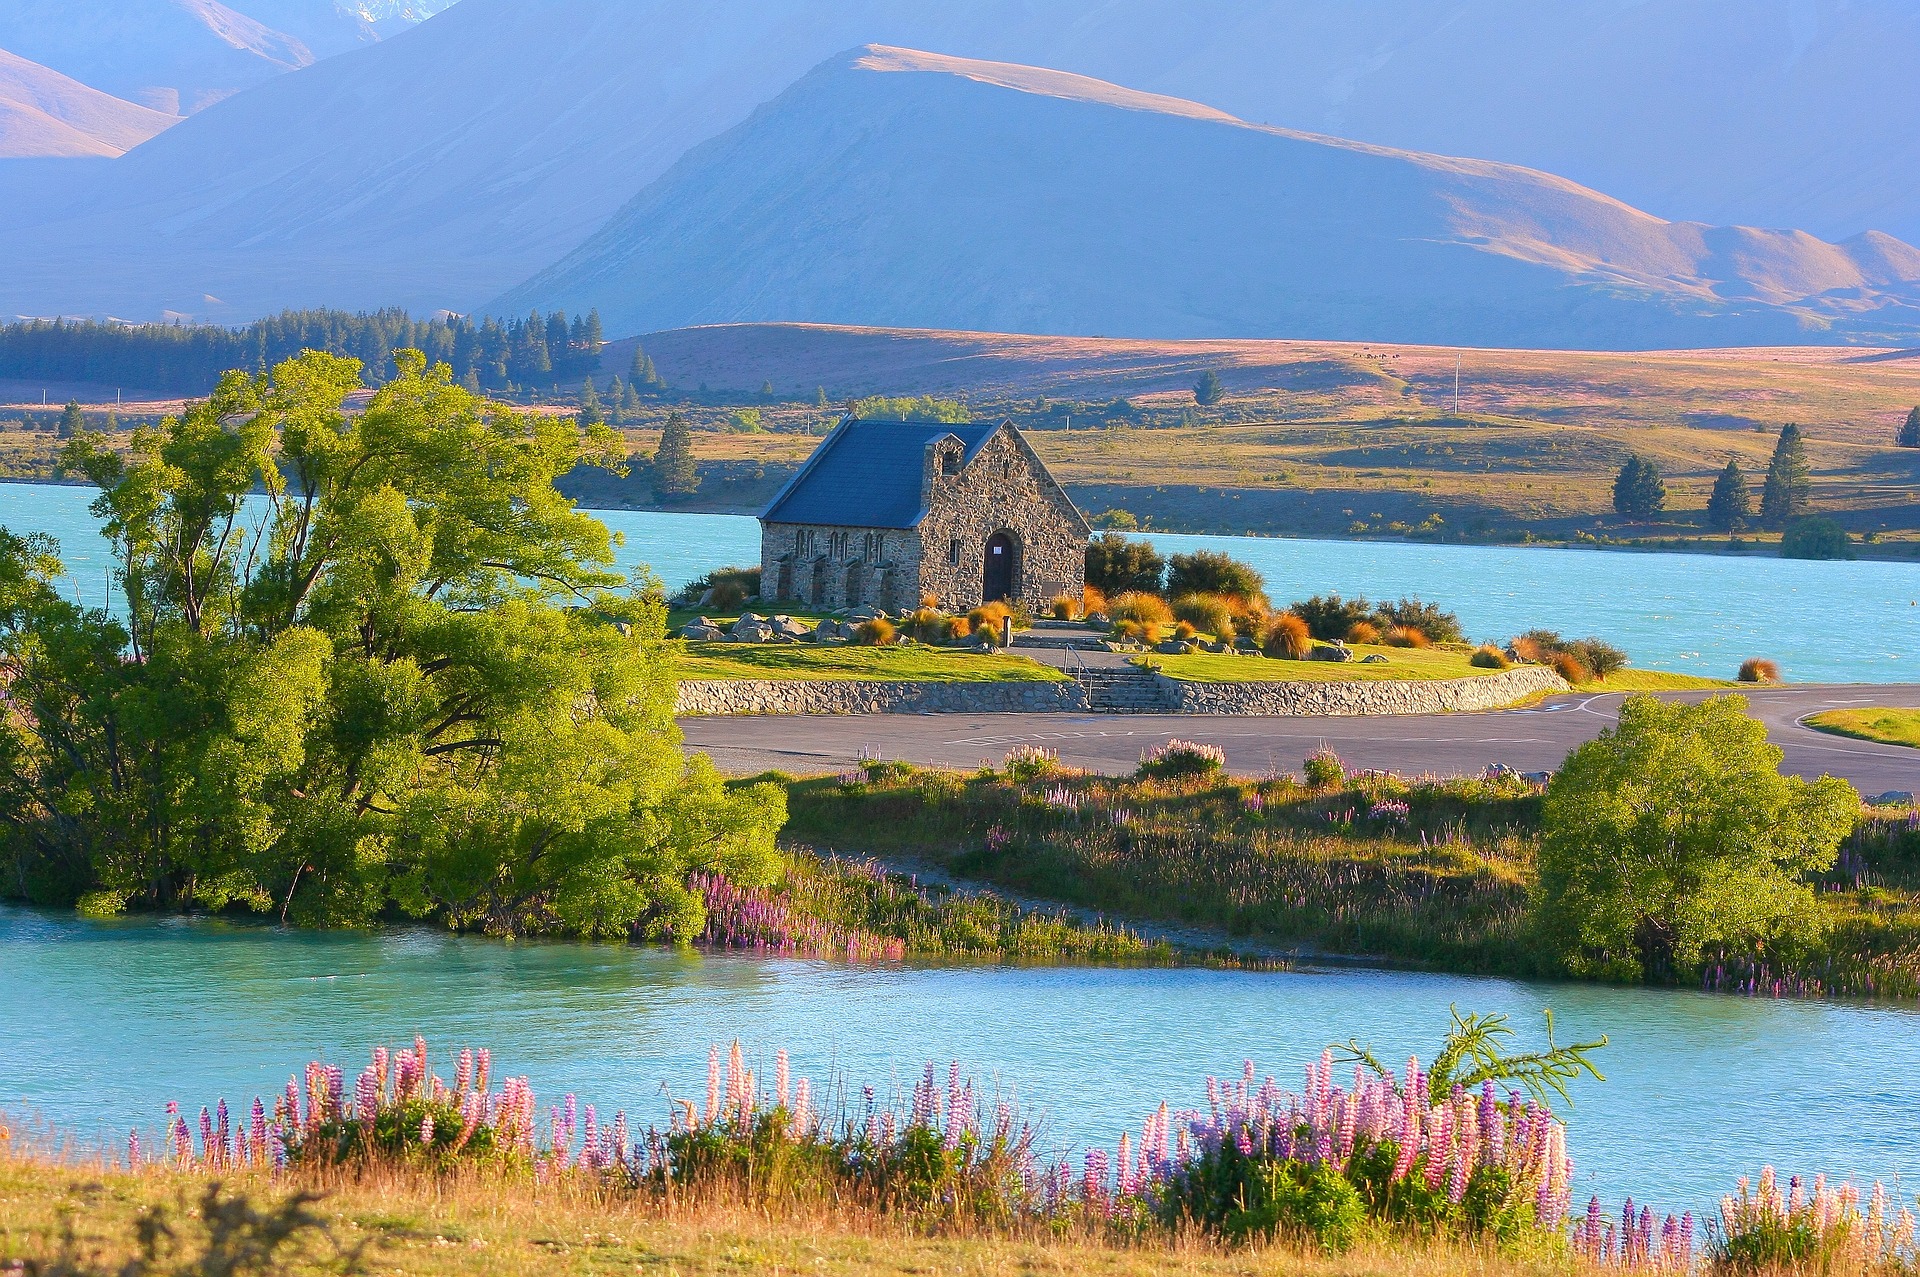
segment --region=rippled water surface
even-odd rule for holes
[[[1449,1007],[1511,1013],[1528,1041],[1537,1040],[1542,1007],[1557,1010],[1562,1040],[1610,1035],[1600,1059],[1609,1081],[1582,1086],[1570,1128],[1581,1190],[1698,1208],[1758,1164],[1920,1183],[1920,1020],[1913,1008],[1784,1001],[1360,970],[1288,974],[1060,967],[877,967],[576,944],[514,944],[421,931],[295,933],[221,923],[139,920],[102,923],[0,906],[0,1108],[34,1111],[90,1138],[122,1139],[129,1126],[154,1127],[168,1097],[191,1104],[269,1094],[309,1057],[357,1066],[370,1044],[424,1033],[437,1048],[491,1045],[501,1069],[526,1073],[546,1098],[566,1091],[658,1121],[665,1117],[664,1087],[682,1096],[703,1089],[707,1046],[737,1039],[764,1060],[783,1045],[808,1076],[906,1084],[925,1061],[955,1059],[1044,1115],[1058,1142],[1111,1142],[1165,1098],[1177,1105],[1204,1103],[1203,1075],[1236,1072],[1247,1056],[1291,1087],[1323,1044],[1357,1035],[1390,1059],[1431,1052]]]
[[[1416,593],[1458,612],[1471,636],[1504,638],[1536,626],[1603,637],[1625,648],[1638,665],[1728,678],[1749,655],[1771,657],[1795,681],[1920,682],[1920,564],[1875,562],[1826,563],[1705,555],[1155,534],[1152,539],[1167,553],[1203,548],[1222,549],[1257,566],[1278,602],[1331,590],[1383,599]],[[623,566],[647,563],[673,588],[717,566],[759,562],[758,522],[743,516],[607,511],[597,514],[626,540],[618,555]],[[57,485],[0,484],[0,525],[58,535],[76,588],[92,604],[105,597],[108,559],[87,507],[91,490]]]

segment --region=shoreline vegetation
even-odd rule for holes
[[[1545,1047],[1515,1054],[1506,1019],[1457,1012],[1430,1065],[1384,1066],[1357,1042],[1324,1050],[1295,1092],[1255,1067],[1170,1098],[1138,1097],[1144,1121],[1111,1146],[1051,1151],[1031,1117],[931,1062],[906,1092],[796,1075],[785,1050],[766,1061],[712,1049],[703,1096],[670,1097],[656,1123],[570,1094],[544,1108],[525,1077],[505,1075],[485,1050],[463,1049],[438,1073],[424,1043],[378,1049],[358,1073],[315,1060],[273,1100],[166,1107],[165,1129],[91,1156],[0,1122],[0,1272],[25,1277],[362,1272],[593,1272],[662,1263],[671,1248],[697,1268],[766,1268],[810,1231],[809,1271],[900,1271],[900,1249],[881,1259],[872,1248],[890,1241],[985,1272],[1031,1257],[1056,1272],[1244,1271],[1247,1262],[1282,1262],[1289,1271],[1483,1273],[1817,1271],[1845,1275],[1901,1271],[1916,1260],[1912,1210],[1877,1184],[1741,1178],[1712,1221],[1636,1203],[1575,1202],[1564,1122],[1554,1108],[1584,1076],[1604,1080],[1593,1059],[1607,1040],[1557,1045],[1549,1016]],[[763,1243],[744,1253],[729,1236],[749,1217]]]

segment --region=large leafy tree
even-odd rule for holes
[[[1694,969],[1707,945],[1764,943],[1788,947],[1817,931],[1820,912],[1801,876],[1830,868],[1859,811],[1859,797],[1845,781],[1825,776],[1812,782],[1779,774],[1781,751],[1768,742],[1763,724],[1745,714],[1746,698],[1729,694],[1693,706],[1636,695],[1623,703],[1619,724],[1573,752],[1547,789],[1534,919],[1543,937],[1575,974],[1621,979],[1670,979]]]
[[[686,877],[704,866],[753,882],[770,876],[783,799],[770,786],[728,790],[703,758],[684,759],[672,717],[672,679],[661,652],[665,611],[650,580],[615,574],[608,531],[556,493],[554,479],[579,463],[618,465],[616,436],[566,417],[512,413],[480,401],[414,350],[400,352],[397,375],[355,413],[346,399],[359,386],[358,362],[310,352],[258,377],[229,373],[209,400],[135,438],[125,457],[84,435],[69,446],[64,463],[101,487],[96,507],[119,562],[120,617],[61,601],[53,546],[30,538],[0,537],[0,673],[9,692],[0,726],[0,829],[12,890],[41,899],[79,898],[88,909],[244,905],[315,923],[358,923],[392,907],[486,930],[644,936],[694,925],[700,910]]]

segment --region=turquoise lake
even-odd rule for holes
[[[1542,1007],[1555,1009],[1561,1041],[1610,1035],[1597,1059],[1609,1080],[1579,1086],[1569,1128],[1581,1194],[1631,1195],[1665,1209],[1702,1208],[1761,1165],[1915,1184],[1920,1167],[1920,1009],[1347,969],[1296,973],[994,966],[864,966],[613,946],[508,943],[416,930],[339,934],[178,920],[99,922],[0,906],[0,1108],[37,1113],[72,1133],[121,1144],[128,1129],[157,1127],[169,1097],[189,1107],[269,1095],[310,1057],[357,1069],[371,1045],[425,1034],[436,1052],[487,1045],[501,1070],[529,1075],[544,1105],[569,1090],[600,1106],[663,1122],[669,1096],[703,1090],[708,1046],[738,1040],[763,1062],[784,1046],[807,1077],[907,1087],[927,1060],[950,1061],[1043,1119],[1052,1146],[1110,1145],[1165,1098],[1176,1107],[1204,1105],[1204,1075],[1238,1074],[1243,1058],[1297,1090],[1302,1065],[1326,1044],[1358,1036],[1392,1062],[1433,1052],[1449,1007],[1511,1014],[1525,1044],[1540,1041]]]
[[[1791,681],[1920,682],[1920,563],[1806,562],[1767,556],[1744,557],[1590,550],[1154,534],[1150,538],[1166,553],[1208,548],[1224,550],[1261,570],[1276,603],[1331,591],[1380,599],[1418,594],[1457,612],[1471,637],[1503,639],[1536,626],[1605,639],[1627,649],[1635,665],[1729,678],[1747,656],[1770,657]],[[673,588],[717,566],[758,562],[757,521],[745,516],[603,511],[597,515],[626,540],[618,553],[623,567],[647,563]],[[0,484],[0,525],[58,536],[78,595],[96,606],[107,594],[108,555],[88,509],[90,489],[46,484]]]

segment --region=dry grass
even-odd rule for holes
[[[1045,1274],[1057,1277],[1146,1277],[1163,1274],[1228,1277],[1281,1273],[1320,1277],[1395,1273],[1415,1277],[1502,1277],[1583,1271],[1565,1259],[1534,1260],[1454,1247],[1365,1248],[1336,1259],[1283,1247],[1229,1250],[1195,1239],[1124,1244],[1090,1238],[1006,1235],[928,1235],[883,1217],[840,1209],[778,1213],[719,1203],[666,1205],[487,1175],[437,1180],[390,1174],[358,1179],[334,1177],[311,1182],[326,1195],[315,1209],[338,1242],[368,1242],[368,1272],[410,1277],[591,1277],[619,1273],[697,1274],[786,1273],[878,1277],[895,1274]],[[82,1250],[95,1254],[101,1271],[114,1271],[135,1254],[132,1242],[135,1218],[146,1206],[191,1206],[207,1182],[196,1175],[101,1173],[80,1167],[0,1160],[0,1264],[54,1255],[63,1223],[70,1220]],[[291,1186],[235,1175],[229,1185],[269,1199]],[[308,1260],[276,1269],[292,1277],[327,1270]]]

